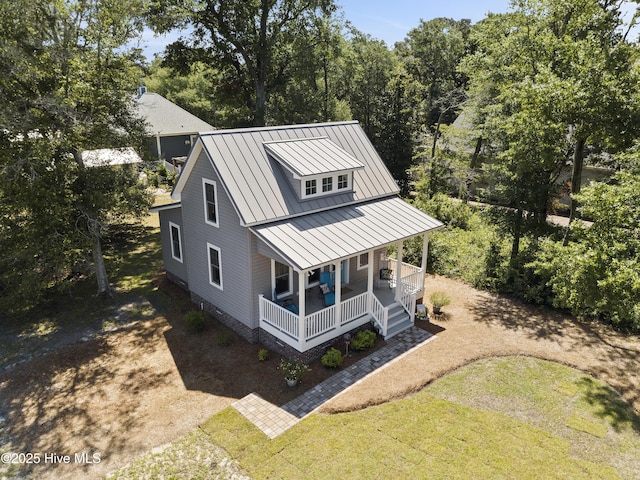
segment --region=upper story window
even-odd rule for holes
[[[353,188],[353,181],[355,171],[365,168],[365,165],[352,154],[327,137],[316,137],[312,138],[297,138],[263,143],[267,153],[283,166],[293,187],[299,194],[300,200],[304,200],[318,196],[345,193]]]
[[[205,219],[206,223],[210,224],[217,227],[219,226],[218,217],[217,189],[216,182],[209,180],[203,178],[203,187],[204,207]]]
[[[306,180],[305,185],[305,196],[312,196],[317,194],[317,183],[316,179],[311,179],[313,180]]]
[[[331,192],[333,189],[333,177],[323,177],[322,180],[322,192],[326,193],[327,192]]]

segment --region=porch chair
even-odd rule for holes
[[[320,272],[320,289],[323,296],[323,302],[325,307],[330,306],[335,304],[335,291],[332,272]]]
[[[280,300],[277,299],[277,293],[275,289],[274,288],[273,294],[272,301],[278,305],[288,310],[297,315],[299,314],[299,311],[293,300],[290,299]]]

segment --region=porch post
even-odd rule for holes
[[[423,240],[422,259],[421,266],[423,277],[422,279],[421,292],[424,292],[424,284],[426,273],[427,264],[428,250],[428,240],[429,240],[427,231],[423,235]]]
[[[368,265],[368,275],[367,292],[372,295],[374,288],[374,250],[370,250],[368,253],[369,262]]]
[[[298,306],[299,314],[299,329],[300,335],[299,342],[303,348],[307,340],[307,334],[305,326],[306,325],[305,318],[305,303],[306,299],[305,292],[305,281],[306,271],[298,272],[298,300],[299,308]]]
[[[334,269],[335,301],[335,325],[339,328],[341,324],[341,262],[339,261],[334,265]]]
[[[396,271],[395,286],[394,299],[397,300],[399,299],[399,292],[400,282],[402,271],[402,258],[403,242],[402,240],[397,243],[397,250]]]
[[[278,299],[275,296],[276,283],[275,278],[275,259],[272,258],[270,259],[271,263],[271,289],[270,296],[274,302]]]

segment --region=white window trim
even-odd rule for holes
[[[308,273],[311,271],[306,271],[305,274],[306,277],[305,282],[306,288],[308,288],[319,285],[319,279],[312,282],[310,281],[310,277]],[[322,273],[322,268],[318,267],[314,269],[311,270],[318,270],[320,274],[321,271]]]
[[[215,227],[219,227],[220,217],[219,205],[217,195],[217,185],[215,181],[204,178],[203,177],[202,181],[203,202],[205,223],[206,223]],[[214,192],[214,198],[216,217],[216,222],[212,222],[208,217],[207,199],[206,190],[206,185],[212,185]]]
[[[335,182],[336,187],[335,190],[339,192],[342,191],[348,191],[352,189],[352,174],[353,173],[349,172],[348,173],[344,173],[336,175],[336,184]],[[347,175],[347,186],[342,188],[339,188],[339,177],[343,175]]]
[[[340,193],[352,191],[352,182],[353,174],[351,171],[347,172],[343,171],[330,174],[326,174],[304,177],[301,180],[300,189],[301,187],[300,194],[302,200],[320,197]],[[316,180],[316,193],[312,194],[306,194],[306,181]],[[341,175],[347,175],[347,187],[339,189],[338,186],[338,177]],[[323,191],[323,179],[331,177],[331,190]]]
[[[207,243],[207,254],[208,262],[207,267],[208,269],[209,283],[213,286],[223,291],[223,278],[222,259],[221,252],[220,248],[210,243]],[[220,277],[220,284],[218,284],[213,281],[211,269],[211,249],[218,251],[218,257]]]
[[[171,254],[173,259],[183,264],[183,251],[182,244],[181,227],[178,225],[170,221],[169,224],[169,230],[171,250]],[[177,229],[178,235],[178,240],[179,252],[180,258],[176,257],[174,253],[173,232],[173,228]]]
[[[288,267],[289,285],[289,290],[285,292],[281,292],[276,294],[278,298],[286,297],[293,294],[293,269],[292,267],[281,262],[277,262]],[[274,287],[275,292],[276,278],[276,271],[275,266],[276,260],[274,260],[272,266],[273,266],[272,271],[272,283]]]
[[[369,264],[371,256],[368,252],[364,252],[364,253],[357,255],[357,270],[361,270],[369,268]],[[363,255],[367,255],[367,263],[365,264],[361,263],[361,258]]]

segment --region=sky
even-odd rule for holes
[[[474,23],[484,18],[488,12],[497,13],[506,13],[509,8],[510,0],[335,0],[341,7],[345,19],[349,21],[359,30],[387,43],[391,47],[397,42],[404,39],[409,30],[418,26],[420,19],[427,20],[440,17],[447,17],[457,20],[468,18]],[[152,60],[154,53],[161,53],[166,45],[174,41],[181,35],[177,32],[172,34],[156,37],[149,30],[143,34],[141,46],[148,60]]]

